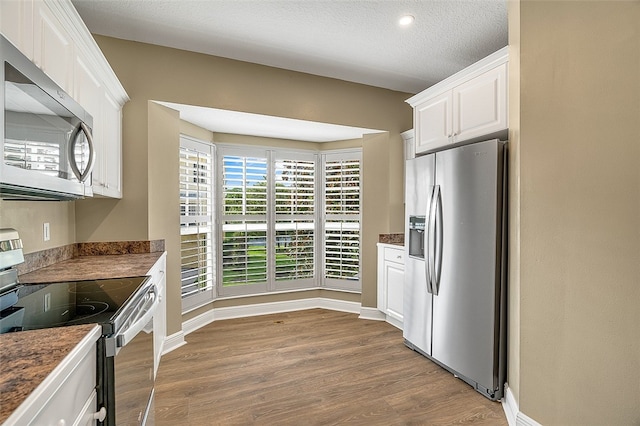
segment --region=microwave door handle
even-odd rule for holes
[[[79,123],[86,137],[89,148],[89,157],[87,166],[82,176],[81,182],[85,182],[92,172],[95,162],[95,150],[94,143],[91,131],[87,125],[83,122]]]
[[[151,296],[149,300],[146,303],[140,314],[129,327],[117,336],[116,341],[118,347],[123,347],[128,343],[140,332],[141,332],[153,317],[160,301],[156,294],[155,286],[148,292]]]
[[[88,127],[84,122],[80,122],[76,127],[72,133],[70,142],[68,146],[68,151],[69,163],[73,173],[79,182],[83,183],[91,173],[95,162],[95,150],[93,140],[90,129]],[[75,148],[80,132],[84,133],[89,147],[89,157],[87,166],[83,172],[80,171],[76,161],[75,152]]]

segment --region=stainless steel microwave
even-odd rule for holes
[[[4,199],[33,200],[70,200],[92,196],[91,173],[95,158],[92,136],[93,118],[74,100],[41,70],[0,34],[0,49],[2,62],[0,71],[3,83],[0,88],[3,110],[0,120],[2,138],[0,144],[2,159],[0,166],[0,196]]]

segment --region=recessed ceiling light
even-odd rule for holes
[[[410,15],[403,15],[399,20],[399,25],[403,26],[407,26],[411,25],[414,21],[415,20],[414,16]]]

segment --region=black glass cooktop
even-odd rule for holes
[[[137,305],[136,299],[141,296],[146,286],[150,284],[149,277],[136,277],[66,282],[41,284],[25,284],[19,288],[18,301],[9,313],[4,311],[2,320],[5,324],[4,331],[21,331],[73,325],[95,323],[101,324],[103,329],[103,335],[110,335],[118,329],[118,324],[126,320],[128,307]],[[8,314],[14,315],[7,319]]]

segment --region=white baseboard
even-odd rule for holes
[[[386,322],[387,322],[402,331],[403,327],[403,321],[400,320],[392,316],[388,315],[386,317]]]
[[[184,333],[181,331],[166,337],[164,341],[162,351],[162,356],[186,344],[186,342],[184,339]]]
[[[390,324],[401,330],[403,326],[403,322],[392,316],[388,315],[376,308],[362,307],[360,311],[360,315],[359,318],[364,319],[370,320],[385,321]]]
[[[517,417],[518,411],[518,405],[513,394],[508,386],[505,383],[504,397],[502,400],[502,404],[509,426],[516,426]]]
[[[509,387],[505,384],[505,396],[502,401],[502,403],[509,426],[543,426],[537,422],[519,411],[518,404],[514,396]]]
[[[364,307],[360,307],[360,313],[359,318],[362,319],[381,321],[387,320],[385,314],[376,308]]]
[[[541,424],[532,419],[521,412],[518,412],[518,415],[516,423],[517,426],[542,426]]]
[[[286,301],[246,305],[230,307],[214,308],[183,323],[183,332],[185,336],[214,321],[229,319],[295,311],[309,309],[319,308],[352,313],[361,313],[361,307],[360,303],[324,298],[310,298]]]

